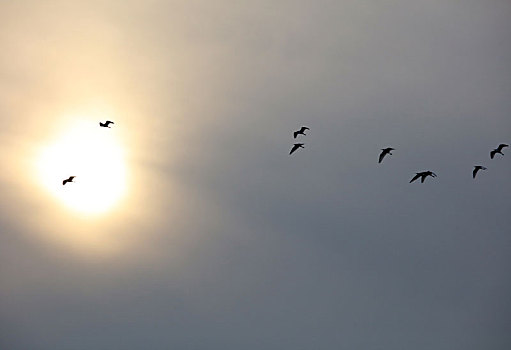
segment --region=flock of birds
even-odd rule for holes
[[[293,135],[295,139],[296,139],[298,135],[306,135],[305,132],[306,130],[310,130],[308,127],[304,126],[303,125],[300,129],[300,130],[294,132]],[[304,143],[294,143],[294,144],[289,154],[291,155],[292,154],[297,150],[300,148],[304,148]]]
[[[116,124],[112,121],[106,120],[108,121],[103,122],[99,122],[100,127],[111,128],[110,125],[111,124]],[[68,178],[63,180],[62,183],[62,185],[65,185],[70,182],[75,182],[73,181],[76,176],[69,176]]]
[[[422,184],[428,176],[437,177],[437,176],[434,172],[427,170],[429,171],[417,172],[415,175],[409,182],[410,184],[420,178]],[[382,162],[386,155],[392,155],[392,151],[396,149],[390,147],[382,149],[378,159],[378,163]],[[499,146],[490,152],[490,158],[493,159],[496,154],[505,155],[502,151],[504,147],[510,147],[506,144],[499,144]],[[306,135],[305,131],[311,129],[303,125],[298,131],[294,131],[293,135],[295,139],[300,135]],[[474,179],[480,170],[487,170],[487,168],[481,165],[475,165],[472,174],[472,176]],[[293,154],[296,151],[300,148],[304,148],[304,143],[294,143],[294,144],[290,151],[289,155]]]
[[[410,184],[420,178],[422,184],[428,176],[437,177],[437,176],[434,172],[427,170],[429,171],[417,172],[415,175],[410,181]],[[496,154],[505,155],[502,151],[505,147],[510,147],[506,144],[500,144],[497,148],[493,149],[490,153],[490,158],[493,159]],[[392,151],[396,149],[390,147],[382,149],[378,159],[378,163],[381,163],[386,155],[392,155]],[[310,127],[303,126],[298,130],[293,132],[294,140],[300,135],[306,136],[305,131],[310,130]],[[294,143],[289,153],[289,156],[295,152],[300,148],[304,148],[304,143]],[[487,168],[480,165],[476,165],[473,170],[472,175],[474,179],[480,170],[487,170]],[[107,121],[99,123],[100,127],[110,128],[110,125],[115,123],[113,121],[107,120]],[[62,184],[65,185],[70,182],[72,182],[76,176],[69,176],[68,178],[63,180]]]

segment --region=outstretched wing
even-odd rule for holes
[[[425,174],[421,175],[421,183],[424,183],[425,179],[426,179],[427,175],[423,175]]]
[[[418,179],[421,175],[422,174],[416,174],[410,181],[409,183],[411,183]]]
[[[293,145],[293,146],[289,154],[291,155],[293,153],[301,146],[298,145]]]
[[[493,159],[494,158],[495,154],[497,151],[498,150],[492,150],[490,153],[490,158]]]
[[[386,154],[386,152],[384,151],[382,151],[379,156],[379,160],[378,163],[381,163],[384,158]]]
[[[105,123],[107,126],[111,124],[115,124],[113,123],[115,122],[107,120]]]
[[[475,179],[477,173],[479,169],[478,167],[475,167],[473,171],[473,178]]]
[[[308,127],[304,126],[302,126],[300,131],[303,133],[305,130],[310,130]]]
[[[295,139],[296,137],[297,139],[297,137],[300,132],[299,131],[295,131],[293,134]]]
[[[510,145],[504,144],[500,144],[497,149],[499,152],[503,150],[502,149],[509,146]]]

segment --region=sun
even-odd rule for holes
[[[69,208],[85,214],[97,214],[104,213],[115,205],[122,197],[125,191],[126,183],[126,170],[123,151],[115,129],[105,128],[100,127],[98,123],[90,120],[77,120],[71,125],[65,128],[59,137],[41,150],[37,163],[39,178],[43,187],[52,195],[60,200]],[[70,176],[75,176],[74,181],[63,185],[62,181]]]

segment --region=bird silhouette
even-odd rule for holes
[[[416,173],[416,175],[411,179],[409,183],[411,183],[418,179],[420,176],[421,180],[421,183],[423,183],[427,176],[435,177],[438,176],[434,173],[430,171],[423,171],[425,172],[420,172]]]
[[[76,177],[74,176],[70,176],[70,177],[64,180],[63,180],[62,184],[65,185],[67,184],[65,183],[72,182],[74,181],[72,180]]]
[[[305,132],[305,130],[309,130],[311,129],[305,126],[302,126],[300,130],[296,131],[293,134],[295,139],[299,135],[306,135]]]
[[[292,148],[289,154],[290,155],[296,151],[296,150],[300,148],[304,148],[304,143],[295,143]]]
[[[477,165],[476,167],[475,165],[472,173],[474,180],[476,176],[476,175],[479,170],[487,170],[487,168],[483,166]]]
[[[384,158],[387,154],[392,155],[391,151],[396,149],[389,147],[381,150],[383,151],[380,153],[378,163],[381,163]]]
[[[496,153],[498,153],[502,155],[505,155],[502,153],[502,149],[509,146],[510,145],[504,144],[500,144],[498,147],[490,152],[490,158],[493,159]]]
[[[108,120],[103,123],[101,122],[99,123],[100,127],[105,127],[110,128],[109,124],[110,126],[110,124],[114,124],[114,122]]]

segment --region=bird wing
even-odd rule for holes
[[[295,139],[300,132],[298,131],[296,131],[293,133],[294,137]]]
[[[479,169],[478,167],[475,167],[473,171],[473,178],[475,179],[477,173]]]
[[[385,150],[384,152],[383,150],[379,156],[379,159],[378,163],[381,163],[384,158],[386,154]]]
[[[62,184],[65,185],[68,181],[68,179],[64,179],[66,180],[63,180]]]
[[[425,179],[426,179],[427,175],[423,174],[422,176],[421,174],[421,183],[424,183]]]
[[[499,152],[503,150],[502,149],[509,146],[510,145],[504,144],[500,144],[497,149],[498,149]]]
[[[291,150],[289,154],[291,155],[293,153],[301,146],[298,145],[294,145]]]
[[[305,126],[302,126],[301,128],[301,132],[304,132],[305,130],[309,130],[311,129]]]
[[[421,175],[422,174],[416,174],[410,181],[409,183],[411,183],[418,179]]]
[[[493,159],[495,154],[497,151],[498,150],[492,150],[490,153],[490,158]]]
[[[107,120],[106,123],[107,124],[116,124],[112,121]]]

